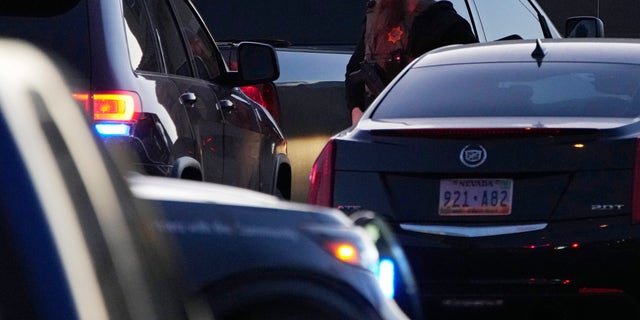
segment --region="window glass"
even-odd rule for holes
[[[591,63],[557,63],[547,62],[538,67],[536,63],[504,63],[442,66],[414,69],[401,79],[387,95],[373,114],[374,119],[391,118],[513,116],[521,117],[534,116],[605,117],[637,117],[640,113],[640,67],[630,65]]]
[[[155,28],[154,30],[160,41],[160,46],[168,74],[173,74],[192,77],[193,73],[190,66],[187,52],[175,19],[168,4],[165,0],[148,0],[148,9],[153,19]]]
[[[70,68],[69,71],[74,73],[74,77],[85,78],[89,76],[90,68],[90,47],[89,36],[88,11],[86,1],[81,3],[59,15],[49,16],[38,16],[38,11],[25,12],[25,16],[4,16],[4,12],[0,11],[0,37],[23,39],[36,45],[63,66]]]
[[[139,71],[161,72],[162,71],[156,43],[153,36],[153,30],[147,12],[144,7],[141,0],[124,0],[123,4],[126,32],[130,59],[133,69]]]
[[[535,10],[526,0],[514,0],[512,1],[476,1],[477,10],[482,18],[481,24],[482,24],[487,41],[492,41],[516,34],[525,39],[545,38]]]
[[[182,0],[175,0],[176,12],[182,24],[182,28],[190,49],[197,72],[198,77],[209,80],[217,77],[220,73],[219,66],[219,62],[216,55],[217,50],[212,40],[203,26],[201,22],[186,3]]]

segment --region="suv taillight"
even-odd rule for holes
[[[334,171],[335,151],[336,145],[335,140],[329,140],[314,163],[311,170],[309,179],[310,181],[310,187],[308,197],[308,203],[313,204],[331,207],[333,202]]]
[[[110,92],[82,93],[73,94],[73,97],[84,105],[85,111],[92,116],[96,128],[99,133],[105,135],[129,135],[130,124],[136,121],[138,116],[141,111],[141,101],[139,97],[135,92],[123,91],[108,91]]]
[[[279,98],[277,94],[277,91],[273,83],[264,83],[266,84],[261,84],[246,86],[240,88],[247,96],[261,105],[269,112],[274,120],[278,123],[280,122],[280,107]]]
[[[632,223],[640,223],[640,138],[637,139],[636,145],[635,158],[634,175],[632,191]]]

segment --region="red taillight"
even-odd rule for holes
[[[241,87],[241,89],[247,96],[261,105],[270,113],[274,120],[278,123],[280,122],[280,109],[279,98],[275,86],[271,83],[267,83],[265,84],[261,84],[249,86]]]
[[[133,121],[137,113],[141,112],[141,103],[137,94],[133,92],[123,91],[114,91],[112,92],[103,92],[91,94],[81,93],[73,94],[73,97],[84,104],[85,110],[89,114],[93,113],[93,120],[100,121],[107,121],[126,122]]]
[[[632,193],[632,223],[640,223],[640,137],[636,143],[635,162],[634,171],[634,175]]]
[[[330,140],[325,146],[319,155],[312,167],[309,179],[310,181],[310,186],[308,198],[308,203],[332,207],[333,201],[334,166],[335,156],[335,140]]]
[[[593,295],[600,294],[606,295],[607,294],[623,294],[624,292],[623,290],[615,288],[590,288],[584,287],[586,288],[580,288],[579,291],[580,294],[589,294]]]
[[[261,90],[257,87],[259,86],[244,86],[246,87],[241,87],[241,90],[250,98],[262,105],[265,106],[265,102],[262,95]]]
[[[93,95],[93,108],[94,120],[128,121],[132,121],[136,110],[136,98],[138,97],[131,93],[119,92],[121,93],[102,93]]]
[[[371,130],[371,135],[378,136],[387,136],[394,137],[398,136],[409,137],[442,138],[458,138],[465,139],[482,137],[483,138],[523,137],[541,137],[558,136],[581,135],[587,135],[596,133],[598,129],[585,129],[545,128],[535,128],[528,127],[524,128],[438,128],[416,129],[373,130]]]

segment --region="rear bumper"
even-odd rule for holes
[[[510,294],[506,295],[461,296],[434,298],[428,298],[423,303],[427,319],[511,319],[526,320],[549,319],[605,319],[628,320],[639,319],[640,313],[636,301],[631,297],[624,295],[585,296],[565,295],[539,295]]]
[[[512,226],[506,229],[524,231],[486,236],[487,226],[458,226],[485,231],[451,235],[410,231],[395,225],[396,233],[407,255],[419,286],[423,305],[427,316],[469,314],[482,311],[491,313],[495,316],[502,314],[531,314],[538,318],[549,313],[559,315],[568,315],[569,319],[582,318],[590,319],[597,314],[619,312],[617,319],[640,319],[640,226],[632,226],[627,216],[584,221],[556,222],[547,224],[542,228],[523,229]],[[438,230],[438,228],[426,228],[423,230]]]
[[[130,136],[119,136],[115,137],[102,137],[101,139],[110,155],[114,156],[118,162],[125,166],[129,166],[128,170],[135,171],[154,176],[166,176],[170,178],[173,166],[165,162],[154,160],[150,157],[148,149],[140,139]],[[167,153],[157,157],[161,159],[170,159],[171,155]]]

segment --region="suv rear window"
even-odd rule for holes
[[[640,92],[640,67],[629,65],[594,63],[559,63],[547,62],[538,67],[536,63],[504,63],[439,66],[414,69],[401,79],[384,98],[373,114],[373,119],[446,117],[502,117],[506,116],[525,117],[549,116],[574,117],[636,117],[640,112]]]
[[[89,35],[86,2],[70,1],[50,1],[53,3],[47,5],[47,1],[26,0],[22,8],[16,5],[8,12],[0,11],[0,37],[17,38],[28,40],[43,50],[62,66],[71,67],[83,77],[87,77],[90,65],[89,56]],[[28,9],[34,3],[45,3],[37,10],[23,11],[19,9]],[[6,2],[22,2],[22,0]],[[7,6],[3,4],[0,9]],[[56,4],[62,5],[57,8]]]
[[[362,31],[367,0],[334,0],[310,1],[271,0],[267,1],[245,0],[193,0],[217,41],[236,40],[286,40],[294,46],[309,47],[316,49],[353,49]],[[535,3],[528,0],[495,1],[491,0],[450,0],[460,15],[469,21],[481,42],[495,40],[514,35],[527,39],[544,38],[543,26],[538,19],[538,8]],[[560,36],[548,19],[550,36]]]

